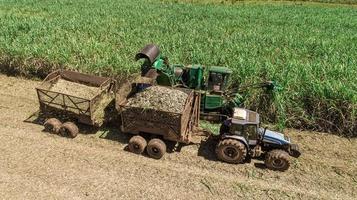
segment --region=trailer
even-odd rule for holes
[[[199,127],[200,107],[200,95],[192,90],[180,88],[170,88],[170,90],[178,90],[187,94],[187,98],[184,104],[183,109],[178,112],[171,112],[160,110],[160,108],[152,108],[128,106],[127,102],[128,98],[123,98],[117,97],[117,99],[126,99],[120,102],[117,102],[121,117],[121,131],[135,135],[129,140],[129,150],[140,155],[146,149],[149,156],[158,159],[162,157],[166,151],[166,145],[164,141],[170,141],[187,144],[191,142],[192,136],[203,132]],[[149,138],[149,142],[144,138]]]
[[[114,79],[84,74],[78,72],[62,70],[50,73],[36,89],[40,107],[40,111],[50,117],[46,121],[44,124],[46,131],[56,133],[73,138],[77,136],[79,130],[76,122],[92,126],[99,127],[105,123],[108,106],[115,100],[116,82]],[[73,120],[63,123],[60,121],[65,119]]]

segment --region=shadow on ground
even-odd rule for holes
[[[221,162],[217,157],[215,152],[216,146],[218,142],[216,139],[209,137],[206,138],[201,140],[201,142],[199,145],[198,153],[197,155],[211,161],[220,162]],[[230,164],[233,165],[243,165],[254,161],[254,165],[256,168],[263,169],[267,169],[267,168],[264,163],[264,155],[261,155],[263,156],[257,158],[251,159],[247,159],[244,163],[240,164]]]
[[[198,153],[197,155],[204,158],[208,160],[214,161],[218,161],[218,160],[215,153],[215,149],[217,144],[217,140],[214,139],[210,137],[208,137],[206,138],[201,140],[200,144],[199,145]]]
[[[94,127],[77,123],[80,130],[80,134],[86,134],[84,135],[92,134],[96,134],[100,138],[114,141],[118,142],[122,144],[128,144],[130,139],[132,135],[127,133],[122,133],[120,130],[120,125],[112,122],[105,125],[99,128]],[[166,153],[180,152],[183,147],[191,145],[198,145],[199,147],[197,155],[211,161],[220,162],[216,156],[215,150],[217,143],[217,139],[210,137],[199,137],[197,144],[184,144],[170,141],[166,141],[167,149]],[[67,121],[74,121],[74,119],[71,119],[65,116],[42,113],[39,110],[28,117],[24,122],[37,124],[42,126],[44,124],[45,120],[51,117],[55,117],[62,120],[62,122]],[[266,169],[265,163],[257,163],[257,162],[253,164],[257,168]],[[144,136],[148,142],[151,139],[149,135]],[[128,145],[125,145],[124,150],[129,151]],[[142,155],[146,157],[149,157],[145,151]],[[261,157],[255,160],[261,161],[265,158]],[[246,161],[250,163],[250,160]]]
[[[132,135],[128,133],[124,133],[120,131],[120,123],[114,123],[112,121],[99,128],[79,123],[76,123],[79,129],[81,134],[89,135],[90,134],[96,135],[100,138],[115,141],[124,144],[128,144],[130,139]],[[67,115],[63,115],[56,113],[44,113],[39,111],[39,110],[29,116],[24,122],[29,123],[37,124],[42,126],[48,118],[55,118],[60,119],[61,122],[71,121],[74,122],[78,120],[68,117]],[[182,148],[186,144],[180,144],[176,142],[166,141],[167,149],[167,153],[180,152]],[[148,142],[152,138],[148,135],[143,137],[145,137]],[[128,145],[124,146],[124,150],[129,151]],[[118,118],[114,121],[120,121]],[[145,153],[142,155],[147,156],[147,154]]]

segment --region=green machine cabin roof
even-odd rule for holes
[[[231,74],[233,72],[230,68],[226,67],[216,66],[213,66],[209,67],[209,72],[215,72],[225,74]]]

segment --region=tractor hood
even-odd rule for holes
[[[283,134],[281,133],[269,130],[266,130],[263,140],[264,142],[274,144],[283,145],[290,144],[290,139]],[[265,129],[261,128],[261,134],[264,134],[264,130]]]

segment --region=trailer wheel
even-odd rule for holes
[[[221,141],[220,141],[218,145],[217,144],[216,152],[218,159],[225,162],[230,163],[238,164],[243,162],[247,154],[247,150],[245,145],[241,142],[237,140],[233,139],[225,139]]]
[[[45,121],[47,122],[44,123],[44,127],[46,132],[54,133],[58,134],[62,124],[58,119],[54,118],[51,118]]]
[[[166,144],[160,139],[155,138],[150,140],[147,146],[147,152],[149,156],[155,159],[159,159],[162,158],[166,151]]]
[[[147,141],[141,136],[137,135],[132,137],[131,138],[129,141],[129,146],[128,144],[130,152],[132,152],[136,154],[140,154],[143,153],[147,145]]]
[[[63,124],[60,129],[60,133],[61,135],[66,137],[75,138],[78,134],[79,130],[77,126],[77,125],[72,122],[67,122]]]
[[[269,169],[279,171],[283,171],[287,170],[290,166],[289,155],[286,151],[278,149],[276,149],[268,152],[265,159],[265,164]]]

